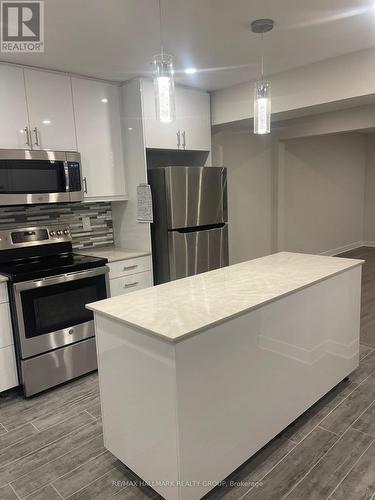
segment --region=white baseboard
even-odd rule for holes
[[[339,247],[323,252],[320,253],[320,255],[330,256],[334,256],[344,252],[352,250],[358,248],[362,246],[374,246],[375,248],[375,242],[369,242],[360,241],[356,242]]]

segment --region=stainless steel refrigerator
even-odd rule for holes
[[[227,183],[227,172],[225,167],[195,167],[172,166],[151,169],[147,172],[152,191],[154,218],[152,229],[153,262],[154,268],[154,283],[158,284],[212,270],[228,265]]]

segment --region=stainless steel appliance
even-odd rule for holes
[[[93,313],[85,308],[87,303],[107,298],[109,289],[107,260],[98,258],[79,255],[72,252],[71,234],[68,225],[53,225],[0,231],[0,274],[7,275],[18,366],[19,377],[25,396],[29,396],[96,369],[97,365]]]
[[[153,197],[154,221],[152,225],[152,237],[154,268],[154,282],[158,284],[222,267],[228,265],[227,187],[227,172],[225,167],[192,167],[173,166],[150,169],[148,175]]]
[[[83,194],[81,172],[81,162],[80,153],[70,152],[35,150],[16,150],[0,149],[0,205],[16,205],[67,202],[78,202],[83,200]]]

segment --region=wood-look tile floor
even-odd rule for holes
[[[206,498],[277,500],[344,500],[375,499],[375,249],[361,248],[342,255],[366,259],[363,275],[363,285],[360,366],[347,382],[342,382],[294,423],[236,471],[226,481],[226,486],[217,487]],[[33,500],[85,499],[99,500],[149,499],[159,497],[151,488],[137,486],[137,478],[103,447],[97,374],[92,374],[28,400],[24,400],[15,390],[0,398],[0,500],[28,499]]]

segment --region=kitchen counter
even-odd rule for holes
[[[105,246],[96,248],[84,249],[77,250],[76,254],[77,253],[84,255],[107,259],[109,263],[119,261],[131,259],[148,255],[150,255],[150,252],[137,250],[127,249],[110,245],[112,246]]]
[[[8,280],[8,278],[6,276],[0,275],[0,283],[7,282]]]
[[[89,305],[94,312],[105,447],[167,500],[198,500],[259,450],[359,366],[359,347],[361,283],[361,260],[356,260],[281,252],[273,255]]]
[[[164,338],[173,342],[177,342],[188,336],[233,317],[279,299],[284,296],[362,264],[361,260],[339,258],[295,253],[282,252],[268,256],[187,278],[171,282],[127,295],[109,299],[87,306],[92,310]]]

